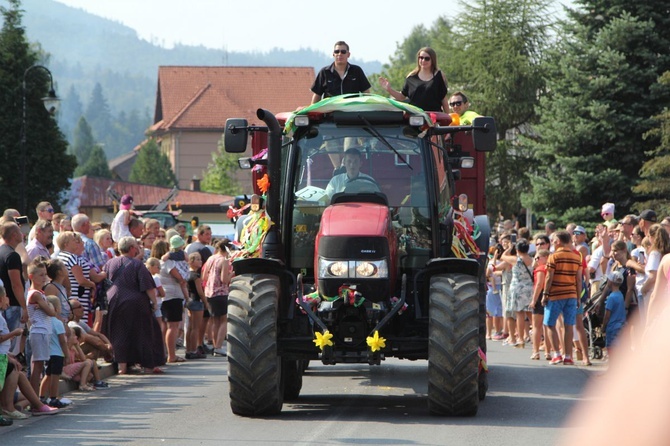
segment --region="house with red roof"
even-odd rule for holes
[[[133,209],[139,213],[153,209],[160,204],[165,204],[165,210],[169,211],[180,220],[190,221],[196,215],[200,222],[211,224],[229,222],[226,214],[229,205],[233,204],[234,197],[226,195],[203,192],[198,190],[197,181],[192,185],[192,189],[180,189],[174,192],[172,188],[86,176],[74,178],[67,199],[62,211],[72,215],[78,212],[86,213],[92,221],[99,221],[111,223],[118,209],[118,204],[114,200],[114,195],[121,196],[128,194],[133,197]]]
[[[189,66],[163,66],[159,68],[154,121],[149,133],[157,139],[162,151],[167,154],[179,182],[179,188],[188,188],[193,179],[201,179],[212,160],[212,154],[217,151],[228,118],[246,118],[250,124],[263,124],[256,116],[256,109],[263,108],[275,113],[290,111],[310,104],[312,94],[310,90],[315,75],[313,67],[223,67]],[[237,178],[251,182],[250,174],[244,171],[236,172]]]

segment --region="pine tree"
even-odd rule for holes
[[[453,38],[462,51],[458,61],[459,71],[455,72],[452,85],[463,91],[471,101],[471,109],[481,114],[495,118],[499,142],[496,151],[487,155],[487,185],[486,189],[488,212],[495,215],[500,212],[508,216],[519,213],[521,206],[521,195],[530,188],[530,181],[526,173],[534,163],[531,150],[516,137],[521,132],[527,132],[536,120],[535,108],[539,97],[545,90],[541,61],[543,52],[548,45],[550,25],[547,0],[477,0],[464,4],[464,12],[457,17],[458,26]]]
[[[25,30],[22,24],[21,2],[17,0],[8,0],[5,6],[0,7],[3,20],[2,28],[0,32],[0,135],[0,149],[3,159],[0,165],[0,205],[1,209],[14,208],[28,212],[34,219],[34,207],[37,202],[47,200],[56,205],[60,202],[63,191],[69,188],[69,180],[76,165],[75,159],[66,153],[67,143],[56,122],[46,110],[41,98],[47,95],[49,88],[48,74],[42,69],[29,69],[40,62],[40,56],[31,47],[25,36]],[[26,182],[25,194],[27,209],[22,209],[21,182],[22,174],[21,167],[21,156],[25,156]],[[21,144],[23,104],[23,93],[22,84],[25,79],[25,144]]]
[[[238,164],[239,154],[229,153],[226,152],[221,141],[217,151],[212,154],[212,163],[209,164],[202,181],[201,186],[204,191],[235,196],[244,192],[242,188],[235,179],[235,172],[239,169]]]
[[[112,175],[108,165],[108,162],[103,149],[100,145],[95,145],[91,151],[90,155],[84,165],[79,165],[75,171],[75,177],[81,176],[85,176],[104,178],[112,178]]]
[[[73,133],[73,143],[71,151],[76,158],[79,166],[83,166],[88,160],[92,152],[94,147],[96,147],[96,142],[93,136],[91,127],[89,125],[85,117],[81,116]]]
[[[83,114],[83,105],[74,84],[70,86],[67,94],[61,103],[58,115],[58,121],[61,128],[70,142],[73,142],[74,138],[74,133],[75,125]]]
[[[670,19],[654,13],[654,19],[638,18],[626,11],[649,11],[655,5],[666,12],[670,4],[667,0],[661,1],[662,5],[648,0],[634,3],[620,1],[608,3],[608,9],[603,9],[598,2],[584,0],[582,12],[572,11],[573,21],[565,24],[560,32],[564,37],[552,51],[547,65],[549,94],[541,100],[539,112],[542,121],[535,129],[538,136],[535,145],[537,162],[532,178],[533,191],[523,198],[533,209],[558,222],[577,221],[598,221],[598,208],[605,202],[614,202],[622,214],[629,212],[633,197],[632,187],[637,183],[639,170],[647,153],[657,144],[652,138],[644,139],[643,135],[654,126],[652,116],[659,113],[670,96],[655,83],[661,73],[670,68],[667,48],[670,41]]]
[[[660,141],[660,145],[650,152],[650,159],[644,163],[640,171],[640,180],[633,190],[638,200],[632,207],[637,211],[648,209],[654,209],[659,215],[670,216],[670,111],[666,108],[654,118],[659,125],[648,132],[646,136]],[[665,72],[659,80],[659,84],[666,87],[670,86],[670,72]]]
[[[137,158],[132,168],[129,178],[129,181],[159,186],[172,187],[178,184],[176,176],[173,171],[168,156],[161,152],[155,140],[150,138],[140,149]]]

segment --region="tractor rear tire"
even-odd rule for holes
[[[281,359],[277,353],[277,319],[280,282],[276,276],[257,274],[244,274],[234,278],[230,285],[228,311],[228,370],[230,403],[233,413],[243,416],[273,415],[280,412],[283,404],[283,389]]]
[[[428,385],[428,403],[430,413],[434,415],[461,416],[473,416],[477,413],[479,400],[479,385],[478,381],[479,361],[479,282],[477,278],[466,274],[452,273],[432,276],[430,283]]]

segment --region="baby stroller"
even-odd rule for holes
[[[592,359],[603,359],[603,349],[605,346],[605,337],[602,332],[602,327],[603,315],[600,311],[604,311],[604,303],[599,307],[600,301],[599,296],[594,296],[595,298],[587,301],[584,305],[583,323],[588,337],[589,347],[589,357]]]

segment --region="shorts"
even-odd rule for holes
[[[567,298],[569,299],[551,300],[547,303],[544,314],[544,325],[549,326],[555,326],[557,320],[559,315],[563,313],[564,323],[566,325],[574,326],[575,325],[577,309],[577,298]]]
[[[493,290],[489,289],[486,295],[486,310],[489,315],[493,317],[502,317],[502,304],[500,294],[499,292],[495,293]]]
[[[183,299],[174,299],[164,300],[161,305],[161,311],[164,322],[181,322],[183,314]]]
[[[543,306],[541,302],[542,298],[538,298],[537,302],[535,306],[532,306],[532,301],[530,306],[529,304],[529,309],[531,310],[533,315],[544,315],[545,311],[545,307]]]
[[[205,303],[200,300],[193,300],[189,299],[186,304],[186,308],[190,311],[204,311],[205,305],[203,304]]]
[[[14,370],[14,365],[12,362],[8,362],[7,365],[5,375],[5,380]]]
[[[613,345],[618,337],[621,327],[616,328],[608,329],[607,330],[606,335],[605,346],[609,348]]]
[[[222,296],[215,296],[208,298],[208,303],[209,309],[211,316],[216,317],[223,316],[227,315],[228,295]]]
[[[60,376],[63,370],[64,364],[64,356],[56,356],[52,355],[47,363],[45,373],[49,377],[51,375]]]
[[[75,362],[63,367],[63,373],[68,376],[70,376],[73,381],[80,381],[82,377],[80,375],[82,370],[86,364],[85,362]]]
[[[47,361],[50,359],[50,334],[34,333],[30,333],[29,338],[30,345],[32,353],[31,362]]]

